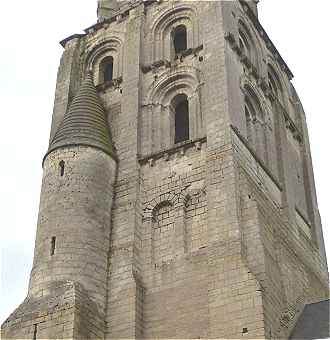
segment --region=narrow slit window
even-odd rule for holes
[[[60,176],[63,177],[65,172],[65,163],[62,159],[62,162],[61,160],[59,164],[60,172]]]
[[[177,27],[176,27],[173,33],[173,41],[175,54],[178,54],[186,50],[187,48],[187,31],[185,26],[181,25]]]
[[[50,254],[52,257],[55,253],[56,243],[56,238],[54,235],[51,239],[51,249]]]
[[[175,126],[175,144],[188,140],[189,140],[189,105],[188,100],[186,95],[178,95],[175,99],[174,103],[175,111],[175,118],[174,122]]]
[[[31,339],[36,340],[37,340],[37,331],[38,325],[36,324],[34,324],[33,338]]]

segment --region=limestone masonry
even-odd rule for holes
[[[138,0],[126,1],[98,0],[98,22],[81,34],[75,34],[61,42],[64,50],[59,69],[49,147],[43,162],[43,178],[33,265],[27,297],[2,325],[2,339],[239,339],[243,338],[276,339],[329,337],[329,282],[322,230],[317,203],[305,113],[291,81],[293,75],[258,20],[257,0],[209,1]]]

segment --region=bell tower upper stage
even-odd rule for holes
[[[328,293],[328,278],[321,224],[317,204],[305,114],[298,96],[291,82],[293,75],[257,19],[256,1],[98,1],[98,22],[85,30],[85,34],[74,35],[61,42],[64,49],[58,75],[49,151],[44,162],[44,175],[34,261],[28,298],[4,323],[2,333],[9,338],[42,337],[100,339],[195,338],[269,338],[288,339],[305,305],[326,298]]]

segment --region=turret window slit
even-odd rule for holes
[[[52,257],[55,253],[56,243],[56,238],[54,235],[51,239],[51,249],[50,254]]]
[[[62,159],[59,163],[60,172],[60,176],[63,177],[65,172],[65,163]]]

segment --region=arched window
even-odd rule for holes
[[[263,161],[267,164],[268,160],[267,149],[267,136],[266,129],[265,118],[258,100],[254,93],[253,94],[248,88],[245,97],[245,107],[246,129],[246,136],[250,146]]]
[[[284,104],[283,95],[283,91],[280,80],[279,80],[278,76],[275,71],[271,65],[268,65],[268,73],[269,87],[272,94],[274,98],[278,100],[283,106]]]
[[[175,135],[174,140],[175,144],[178,143],[188,140],[189,140],[189,105],[188,100],[186,95],[182,94],[180,94],[175,97],[172,102],[172,106],[174,110],[174,127]]]
[[[179,25],[174,29],[172,34],[173,38],[173,42],[174,50],[176,55],[180,53],[181,53],[187,49],[187,31],[185,26],[183,25]]]
[[[242,21],[239,21],[239,43],[241,51],[258,70],[259,66],[259,62],[256,45],[255,41],[252,36],[250,31]]]
[[[113,80],[113,70],[114,60],[112,56],[107,56],[109,57],[105,57],[100,64],[99,70],[100,74],[99,79],[100,79],[100,83],[108,82],[112,80]]]
[[[252,59],[251,46],[250,39],[246,33],[245,33],[241,30],[239,30],[239,43],[242,53],[247,56],[250,60]]]

